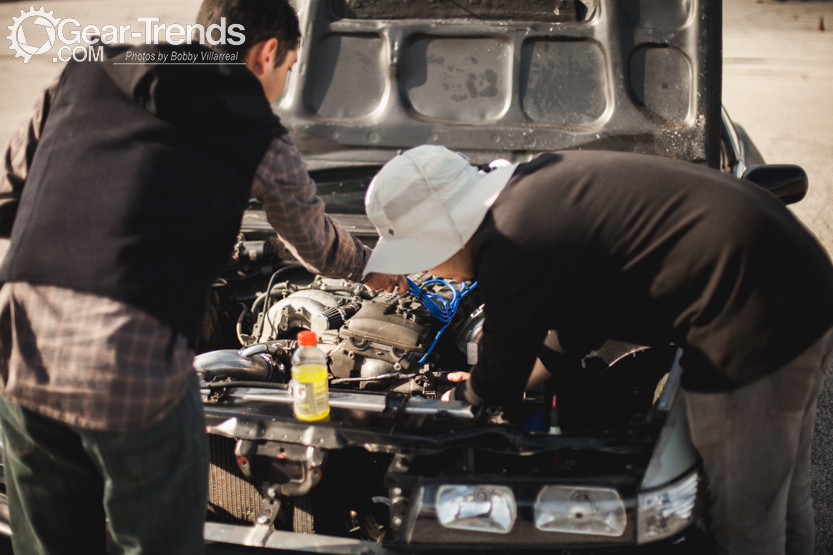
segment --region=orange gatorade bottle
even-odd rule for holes
[[[315,332],[309,331],[302,331],[297,336],[298,347],[292,356],[293,401],[295,418],[305,421],[316,421],[324,419],[329,416],[328,379],[327,360],[325,355],[317,346],[318,341]]]

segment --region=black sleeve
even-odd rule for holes
[[[535,296],[535,290],[541,291],[542,283],[549,283],[555,276],[543,276],[527,253],[520,252],[506,241],[494,241],[480,248],[475,263],[483,300],[485,304],[485,320],[477,362],[467,383],[466,398],[472,404],[506,405],[520,400],[547,330],[544,314]]]

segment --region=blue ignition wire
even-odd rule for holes
[[[457,310],[459,303],[469,292],[476,287],[477,282],[475,282],[468,288],[464,283],[459,291],[451,284],[445,280],[437,279],[429,280],[422,284],[421,288],[416,285],[410,278],[406,278],[408,283],[410,292],[422,302],[432,315],[444,324],[437,334],[432,344],[423,356],[419,361],[420,365],[424,362],[435,346],[440,337],[452,320]],[[449,302],[435,293],[425,290],[425,288],[432,284],[440,284],[452,290],[452,298]]]

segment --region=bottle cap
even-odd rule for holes
[[[303,331],[297,334],[297,338],[298,344],[305,347],[310,346],[316,346],[318,342],[315,332],[311,331]]]

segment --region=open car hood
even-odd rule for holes
[[[465,153],[477,164],[499,157],[522,162],[541,152],[565,149],[601,149],[655,154],[718,167],[719,161],[721,64],[721,4],[702,0],[491,0],[456,2],[436,0],[297,0],[304,40],[299,61],[275,107],[312,170],[344,165],[384,163],[398,150],[422,144],[441,144]]]

